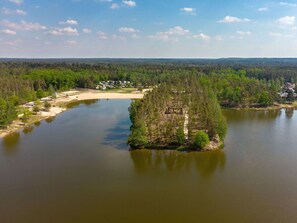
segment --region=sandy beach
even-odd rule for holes
[[[133,92],[129,93],[124,93],[118,92],[120,93],[106,92],[99,92],[95,90],[72,90],[74,91],[69,91],[58,93],[56,99],[49,101],[51,107],[48,112],[42,111],[37,114],[32,116],[28,122],[29,123],[24,123],[18,119],[16,120],[10,125],[5,129],[0,129],[0,138],[4,137],[11,133],[18,131],[21,129],[34,123],[49,118],[54,117],[63,112],[67,110],[66,105],[73,102],[89,100],[100,99],[139,99],[143,98],[144,94],[138,91]]]

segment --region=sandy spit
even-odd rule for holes
[[[99,92],[95,90],[84,90],[78,91],[74,90],[72,91],[68,91],[57,94],[57,98],[50,102],[52,106],[48,112],[41,111],[37,115],[33,115],[34,117],[34,122],[36,122],[47,119],[47,118],[54,117],[63,112],[67,110],[64,106],[72,102],[99,99],[139,99],[143,98],[144,94],[139,92],[127,93],[119,93]],[[0,129],[0,139],[12,133],[20,130],[27,126],[34,124],[31,122],[25,124],[19,120],[15,120],[12,124],[5,129]]]

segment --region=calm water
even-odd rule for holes
[[[94,101],[78,105],[52,120],[44,121],[0,141],[0,223],[69,223],[84,222],[82,223],[152,222],[297,222],[297,115],[292,111],[257,112],[245,111],[225,111],[229,126],[225,149],[221,151],[210,153],[180,153],[172,151],[137,151],[129,152],[125,142],[128,135],[130,122],[127,110],[130,100],[115,100],[111,101]]]

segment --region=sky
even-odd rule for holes
[[[251,0],[130,0],[0,0],[0,57],[5,58],[211,58],[234,57],[297,57],[297,1]]]

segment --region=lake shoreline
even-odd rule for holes
[[[199,149],[189,145],[187,146],[183,146],[167,145],[161,146],[155,145],[145,146],[141,148],[130,148],[130,151],[145,150],[151,151],[149,150],[156,151],[169,151],[188,152],[186,153],[193,152],[214,152],[220,150],[222,150],[224,147],[224,142],[222,141],[211,140],[208,145],[203,148],[204,149]]]
[[[9,125],[6,129],[0,129],[0,139],[5,137],[8,135],[23,129],[36,123],[47,119],[55,117],[60,114],[70,109],[68,106],[70,104],[76,102],[91,100],[97,100],[104,99],[108,100],[121,99],[142,99],[145,94],[138,91],[132,92],[104,92],[96,90],[91,90],[79,90],[67,91],[59,93],[57,97],[51,101],[49,101],[51,107],[48,112],[41,111],[37,114],[30,117],[29,121],[25,123],[18,119],[13,121],[13,123]]]
[[[68,110],[69,110],[68,105],[72,103],[77,102],[91,100],[97,100],[104,99],[108,100],[117,99],[142,99],[145,94],[138,91],[130,92],[114,92],[93,90],[89,89],[83,90],[75,90],[62,92],[58,94],[57,98],[50,102],[52,106],[48,112],[40,112],[36,115],[33,115],[27,123],[25,123],[18,119],[16,120],[5,129],[0,129],[0,139],[8,135],[18,131],[34,124],[35,123],[51,118],[55,117],[60,114]],[[279,104],[267,107],[263,107],[255,108],[257,107],[239,108],[223,108],[221,109],[230,110],[262,111],[266,111],[286,109],[297,109],[297,102],[292,104]]]
[[[227,110],[239,110],[256,111],[269,111],[285,109],[297,109],[297,103],[295,102],[292,104],[278,104],[266,107],[232,107],[222,107],[222,109]]]

